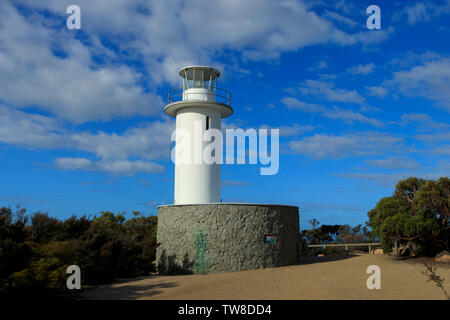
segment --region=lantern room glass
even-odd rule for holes
[[[200,69],[192,69],[190,70],[185,70],[183,74],[182,80],[182,84],[183,90],[194,88],[205,88],[211,91],[215,92],[217,80],[217,78],[210,75],[209,79],[205,79],[204,70]]]

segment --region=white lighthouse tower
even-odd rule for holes
[[[205,163],[201,152],[199,156],[196,141],[200,141],[201,151],[209,143],[202,140],[204,132],[210,129],[221,129],[221,119],[230,116],[233,112],[231,105],[231,95],[229,91],[217,88],[217,79],[220,75],[219,70],[206,66],[188,66],[180,70],[179,74],[182,78],[182,87],[168,91],[167,104],[164,110],[167,114],[176,118],[176,128],[188,133],[192,138],[187,146],[194,161],[195,156],[198,161],[175,163],[175,181],[174,204],[203,204],[220,202],[220,164],[215,163],[209,164]]]
[[[299,220],[298,207],[272,204],[224,203],[220,202],[220,164],[210,160],[222,158],[221,142],[215,143],[221,136],[215,129],[221,129],[221,119],[230,116],[233,112],[228,91],[217,88],[217,79],[221,73],[217,70],[206,66],[188,66],[179,71],[183,87],[169,91],[167,104],[164,110],[167,114],[176,118],[176,135],[171,138],[176,141],[175,156],[175,181],[174,204],[158,206],[158,221],[156,259],[158,273],[186,272],[191,273],[211,273],[249,270],[264,267],[276,267],[297,263],[299,250]]]

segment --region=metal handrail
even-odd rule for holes
[[[335,244],[321,244],[313,245],[309,245],[307,246],[312,248],[316,247],[329,247],[348,246],[374,246],[381,245],[381,243],[345,243],[339,244],[333,243]]]
[[[349,247],[355,247],[368,246],[369,254],[371,251],[372,246],[381,246],[381,243],[379,242],[375,242],[377,243],[345,243],[341,244],[337,243],[328,244],[308,245],[306,246],[309,248],[321,248],[325,249],[327,247],[344,247],[345,250],[348,250]]]
[[[183,94],[189,94],[189,96],[197,94],[202,95],[214,96],[216,101],[217,102],[225,104],[231,107],[231,92],[225,89],[219,88],[214,88],[207,93],[201,92],[184,92],[182,87],[172,89],[167,92],[167,104],[183,101]]]

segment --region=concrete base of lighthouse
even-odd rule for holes
[[[158,273],[171,273],[176,272],[205,274],[273,267],[296,264],[299,258],[299,216],[298,207],[292,206],[261,204],[229,203],[218,203],[216,204],[169,205],[158,207],[158,221],[157,240],[158,244],[156,261]]]

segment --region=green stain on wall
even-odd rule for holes
[[[196,255],[195,262],[193,267],[195,273],[203,274],[207,274],[208,272],[208,263],[206,255],[206,249],[208,241],[208,239],[207,234],[200,230],[194,234],[194,242],[196,246]]]

